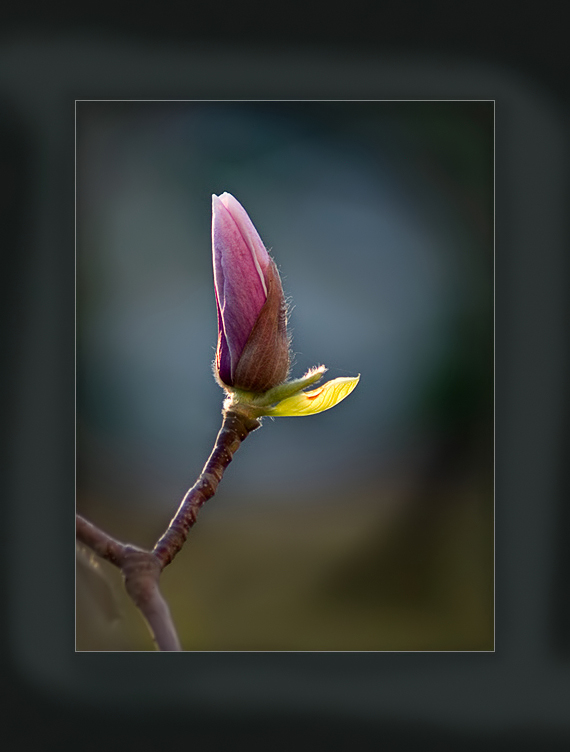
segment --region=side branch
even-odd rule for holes
[[[82,543],[88,546],[102,558],[107,560],[116,566],[121,567],[125,557],[127,547],[122,543],[119,542],[79,515],[76,515],[76,538]]]
[[[90,548],[101,557],[120,568],[123,574],[126,590],[145,620],[157,647],[162,651],[181,651],[180,643],[168,607],[159,589],[160,564],[154,555],[150,552],[121,543],[79,515],[76,515],[76,534],[77,540]]]
[[[203,503],[214,495],[225,470],[242,442],[251,432],[260,426],[259,420],[229,410],[224,413],[222,426],[218,434],[214,448],[196,483],[189,490],[183,499],[167,530],[154,546],[153,553],[161,563],[162,568],[169,564],[184,544],[190,529],[195,523],[197,514]]]
[[[145,550],[119,542],[79,515],[76,515],[77,539],[103,558],[120,568],[124,577],[126,590],[146,621],[158,649],[164,651],[180,651],[181,647],[167,604],[159,589],[160,573],[182,547],[201,507],[206,500],[213,496],[226,468],[243,440],[261,424],[255,419],[227,410],[213,450],[197,481],[184,497],[176,514],[152,551]]]
[[[90,548],[100,556],[118,567],[122,572],[127,593],[140,611],[147,624],[157,648],[162,651],[180,651],[181,647],[168,606],[159,589],[159,579],[161,571],[161,564],[152,552],[121,543],[80,516],[76,514],[76,532],[77,540]]]

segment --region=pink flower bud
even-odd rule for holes
[[[248,215],[236,199],[227,192],[219,196],[213,195],[212,233],[214,280],[218,315],[218,341],[215,364],[216,374],[223,385],[249,391],[262,392],[284,381],[289,370],[289,342],[286,325],[286,304],[278,271]]]

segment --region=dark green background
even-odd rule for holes
[[[307,418],[269,421],[241,447],[217,494],[202,511],[185,547],[162,579],[185,650],[492,650],[494,645],[493,500],[493,102],[325,102],[78,102],[77,112],[77,509],[117,537],[143,546],[152,546],[206,459],[219,426],[222,394],[211,377],[216,321],[211,269],[210,194],[230,191],[246,208],[283,274],[285,292],[291,299],[295,377],[320,362],[330,367],[329,377],[362,373],[358,389],[334,411]],[[92,574],[78,577],[78,649],[152,649],[150,638],[123,594],[116,572],[106,565],[111,592]]]

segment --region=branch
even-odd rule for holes
[[[167,605],[163,598],[159,588],[160,564],[152,552],[119,542],[77,514],[76,519],[76,539],[89,547],[100,556],[121,569],[128,594],[141,612],[149,628],[153,639],[160,651],[176,651],[181,649],[175,628]]]
[[[125,544],[119,542],[79,515],[76,515],[76,536],[78,540],[88,546],[101,557],[120,567],[125,555],[126,549]]]
[[[76,518],[77,539],[88,546],[100,556],[120,568],[123,574],[127,592],[144,617],[158,649],[164,651],[180,651],[181,647],[168,606],[159,589],[159,580],[161,572],[172,560],[182,547],[202,505],[214,495],[224,472],[243,440],[260,425],[259,421],[227,409],[223,415],[223,421],[212,452],[197,481],[184,497],[178,510],[152,552],[119,542],[80,516]]]
[[[125,588],[135,604],[143,614],[158,649],[162,651],[180,651],[181,647],[168,606],[159,589],[159,579],[161,571],[160,563],[153,553],[132,547],[127,547],[128,551],[122,569],[125,580]]]
[[[225,470],[242,442],[251,432],[260,426],[259,421],[228,410],[224,415],[222,426],[217,436],[214,448],[197,481],[184,497],[176,514],[165,532],[155,545],[153,552],[163,567],[167,566],[182,547],[190,529],[195,523],[198,511],[205,502],[214,495]]]

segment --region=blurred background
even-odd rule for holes
[[[150,548],[159,537],[207,459],[220,426],[223,394],[211,376],[217,330],[211,261],[211,194],[229,191],[242,203],[279,266],[292,307],[293,376],[324,362],[328,377],[362,374],[356,391],[335,409],[313,417],[268,420],[240,447],[215,496],[204,506],[183,550],[163,574],[162,585],[185,650],[341,650],[345,651],[494,650],[493,349],[493,102],[484,101],[151,102],[79,101],[77,107],[77,511],[119,539]],[[124,592],[118,572],[104,561],[94,568],[86,558],[79,558],[76,637],[78,650],[153,650],[146,627]]]

